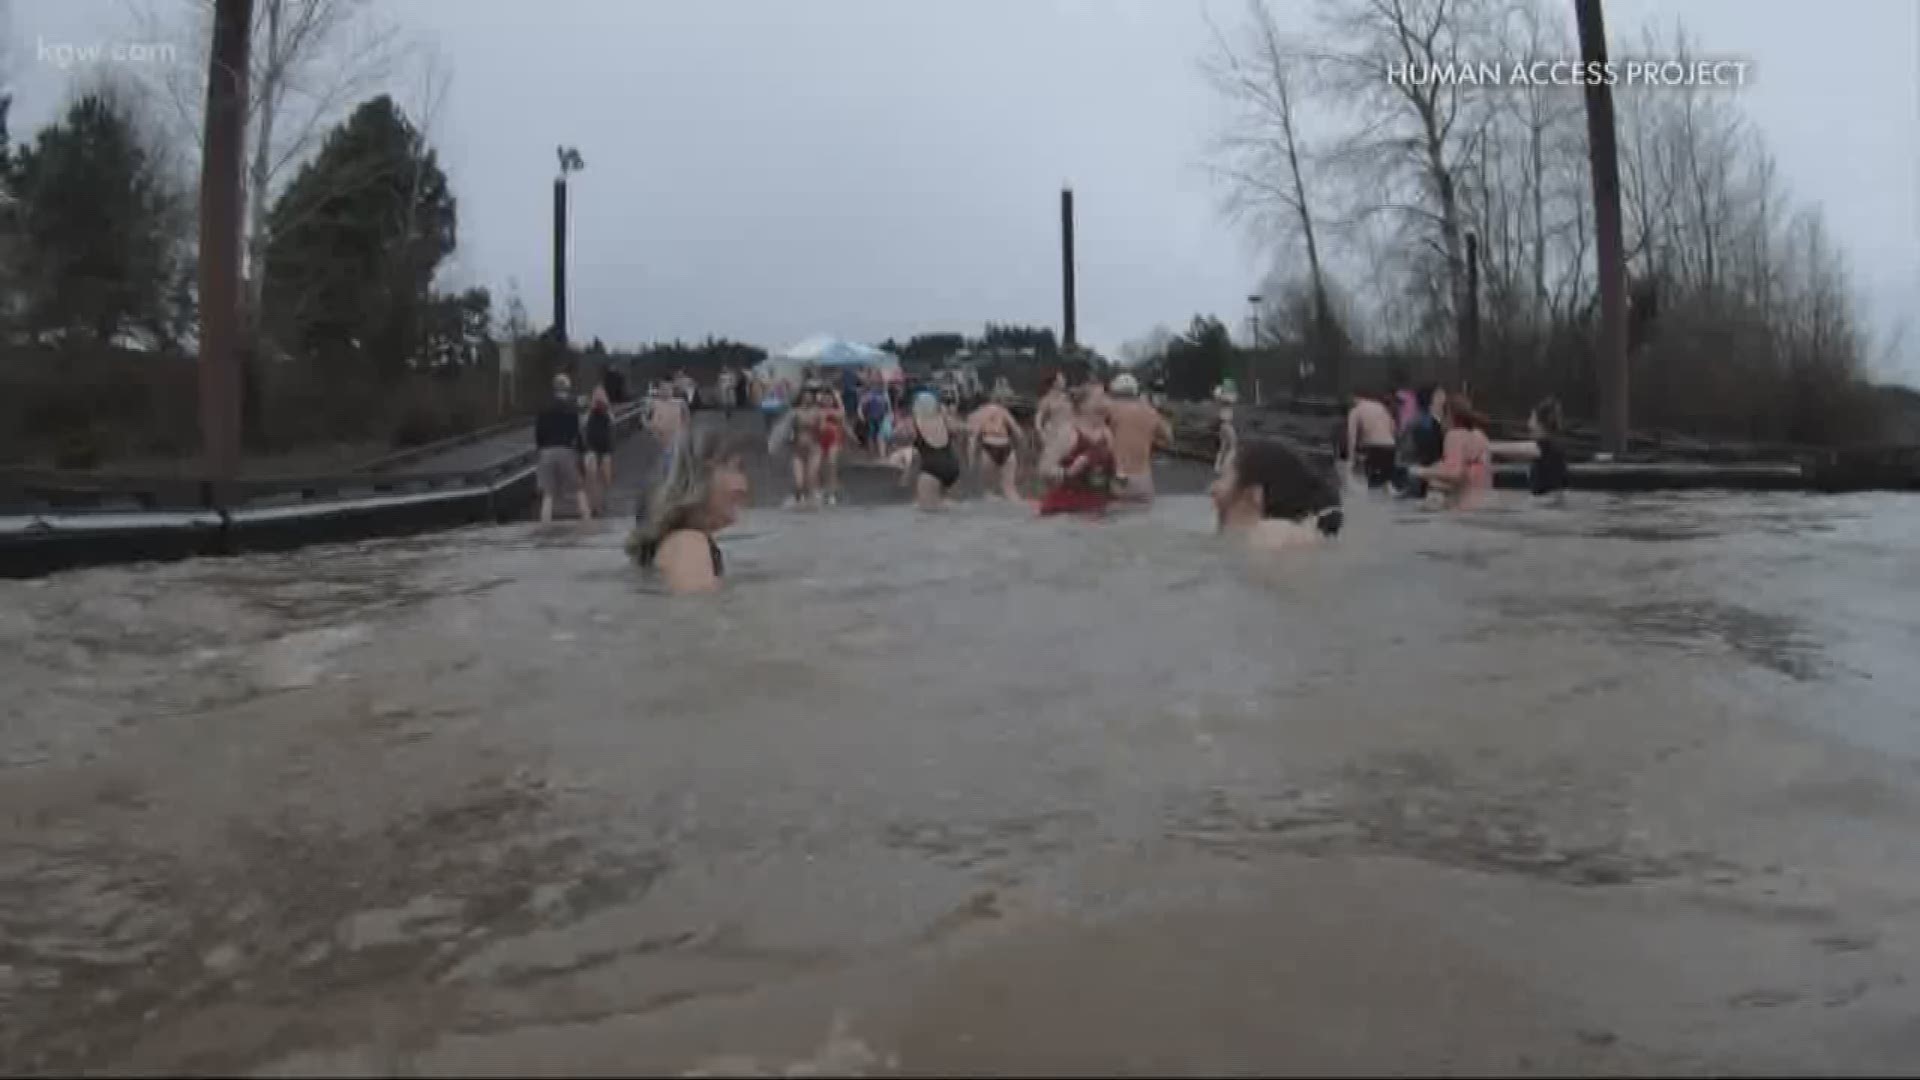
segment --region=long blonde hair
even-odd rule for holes
[[[641,566],[650,566],[661,541],[680,529],[700,528],[711,500],[714,472],[723,464],[740,461],[745,453],[744,443],[717,426],[684,425],[676,436],[666,477],[650,494],[645,515],[627,539],[626,553]]]

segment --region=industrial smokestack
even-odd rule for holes
[[[1062,246],[1063,318],[1062,350],[1072,352],[1077,346],[1076,318],[1073,194],[1071,188],[1063,188],[1061,192],[1061,240]]]

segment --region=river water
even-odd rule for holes
[[[1335,545],[1254,562],[1221,544],[1190,472],[1153,510],[1091,524],[972,501],[935,516],[893,505],[753,514],[724,539],[730,588],[715,599],[669,599],[623,563],[618,526],[516,525],[244,558],[92,570],[0,586],[0,1065],[6,1072],[533,1073],[1340,1072],[1909,1071],[1920,1064],[1920,991],[1905,981],[1920,953],[1920,500],[1882,497],[1580,496],[1553,510],[1510,496],[1483,513],[1446,516],[1359,500]]]

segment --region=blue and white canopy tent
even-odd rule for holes
[[[755,369],[755,375],[768,380],[786,379],[797,382],[805,369],[811,367],[825,370],[849,367],[895,371],[899,369],[899,360],[894,354],[877,348],[826,335],[815,335],[778,352],[773,353]]]

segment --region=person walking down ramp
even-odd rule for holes
[[[581,417],[571,392],[571,381],[564,373],[553,379],[553,398],[535,420],[535,440],[537,452],[536,477],[540,493],[540,522],[551,522],[556,498],[570,489],[575,496],[580,520],[592,520],[593,513],[584,481],[582,456],[585,446]]]

